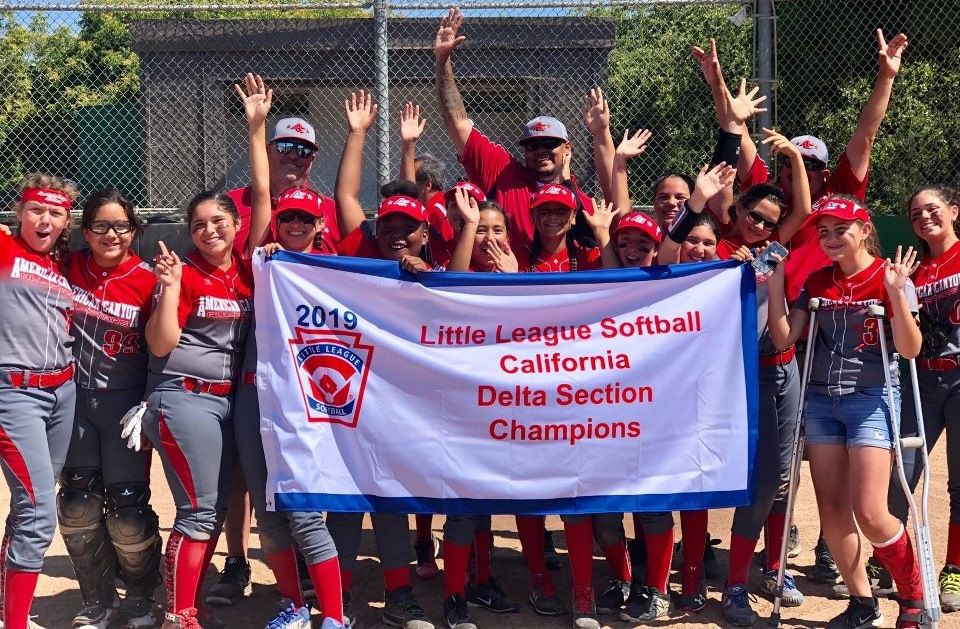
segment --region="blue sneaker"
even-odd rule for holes
[[[781,597],[781,604],[786,607],[794,607],[802,605],[804,601],[804,596],[796,586],[794,578],[789,574],[785,572],[783,590]],[[777,571],[765,571],[763,580],[761,583],[761,591],[768,596],[772,598],[776,598],[777,586]]]
[[[733,626],[752,626],[758,622],[758,615],[751,607],[749,595],[746,588],[743,584],[736,584],[726,588],[722,597],[722,604],[724,619]]]
[[[283,599],[281,602],[282,608],[273,619],[268,622],[264,629],[311,629],[310,610],[305,606],[297,608],[291,599]]]
[[[341,623],[337,621],[330,617],[327,617],[323,622],[321,629],[350,629],[350,625]]]

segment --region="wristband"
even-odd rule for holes
[[[721,129],[718,134],[717,143],[710,164],[713,167],[724,161],[728,166],[736,166],[739,156],[741,144],[741,135],[725,131]]]
[[[699,218],[699,213],[691,211],[688,207],[686,203],[683,203],[678,214],[669,228],[667,232],[670,239],[678,244],[683,243],[692,230],[696,225]]]

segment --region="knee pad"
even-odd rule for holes
[[[74,469],[64,471],[61,477],[61,487],[57,496],[57,512],[62,534],[67,535],[72,533],[92,530],[98,528],[104,516],[104,500],[102,480],[98,469]]]
[[[106,525],[115,546],[120,550],[139,551],[153,544],[158,538],[158,517],[149,504],[150,492],[146,484],[138,482],[112,484],[107,490],[106,503]]]

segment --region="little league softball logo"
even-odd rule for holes
[[[309,422],[339,423],[353,428],[357,425],[373,350],[373,346],[361,344],[361,334],[347,331],[322,331],[296,328],[297,338],[289,340]]]

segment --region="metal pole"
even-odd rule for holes
[[[390,180],[390,138],[389,75],[388,28],[388,0],[374,0],[373,5],[374,30],[375,38],[374,44],[375,60],[375,84],[376,96],[379,107],[379,119],[377,125],[377,172],[378,188]]]
[[[756,81],[762,95],[768,96],[765,105],[768,111],[759,114],[756,118],[755,131],[760,128],[773,128],[773,112],[775,104],[773,96],[774,45],[774,0],[755,0],[754,6],[755,58]],[[758,144],[758,149],[762,157],[769,162],[769,145]]]

